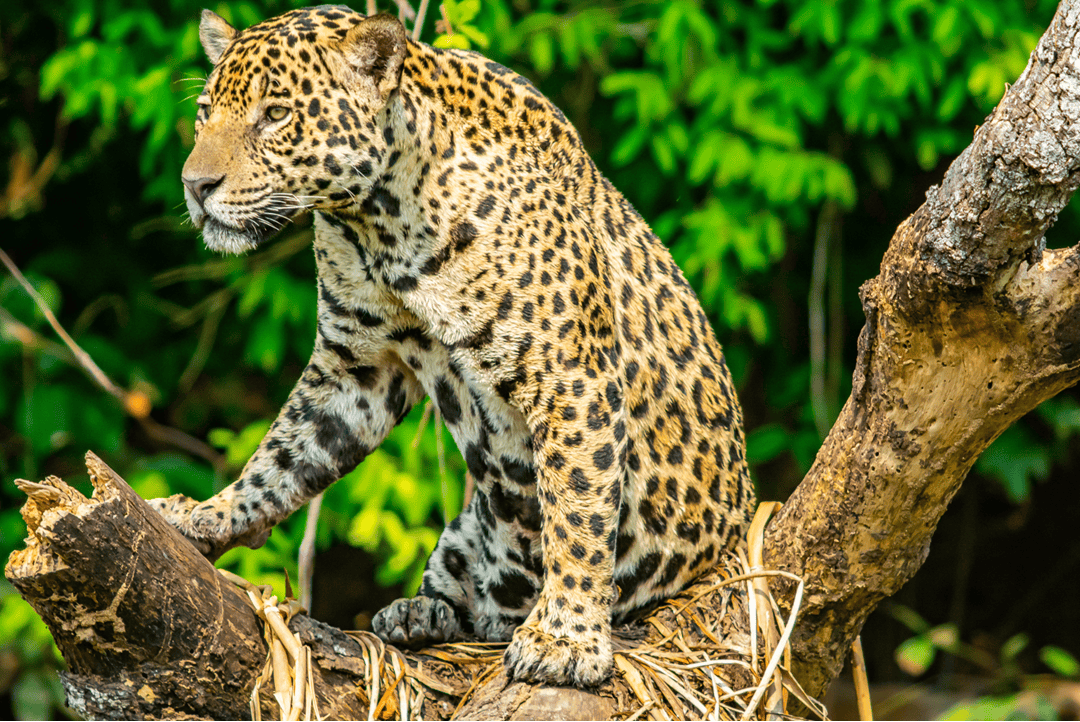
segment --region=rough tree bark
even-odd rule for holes
[[[189,708],[194,698],[208,716],[233,717],[233,697],[249,692],[266,657],[260,624],[243,597],[169,525],[126,485],[107,484],[113,473],[96,457],[88,456],[88,467],[98,493],[93,502],[53,477],[34,487],[22,486],[31,497],[22,510],[29,530],[27,548],[12,553],[5,572],[48,625],[71,671],[62,674],[70,705],[86,716],[100,718],[169,716]]]
[[[924,204],[896,230],[879,273],[860,290],[867,321],[860,335],[853,391],[806,478],[766,531],[766,566],[792,571],[806,580],[806,594],[793,642],[796,675],[810,694],[819,694],[839,672],[851,643],[878,602],[901,587],[922,564],[938,521],[981,451],[1019,417],[1080,378],[1080,249],[1044,250],[1044,236],[1080,181],[1080,0],[1064,0],[1024,72]],[[132,705],[125,716],[219,709],[211,704],[220,691],[250,686],[253,677],[234,669],[232,659],[264,658],[253,617],[205,564],[183,561],[174,548],[154,548],[127,578],[65,576],[64,564],[51,568],[38,610],[46,617],[74,671],[83,663],[76,640],[116,646],[116,664],[92,671]],[[533,712],[598,716],[612,713],[612,692],[563,694],[506,683],[500,674],[479,687],[464,714],[508,716],[507,707],[482,708],[483,700],[536,702]],[[66,523],[73,554],[102,555],[122,529],[79,526],[87,519],[75,513]],[[101,620],[90,627],[71,625],[70,602],[78,586],[91,584]],[[138,633],[159,640],[160,657],[142,658],[123,644]],[[169,637],[157,623],[159,617],[183,618],[187,614],[198,634]],[[345,643],[320,626],[308,640],[326,639],[340,661]],[[84,709],[108,716],[108,709],[92,699]],[[132,548],[113,543],[110,554],[132,556]],[[241,643],[216,633],[227,623]],[[320,651],[328,669],[345,664]],[[117,626],[117,603],[129,612]],[[144,687],[165,698],[147,701]],[[546,708],[571,703],[573,711]],[[212,604],[191,604],[199,595]],[[434,707],[429,715],[446,717]]]

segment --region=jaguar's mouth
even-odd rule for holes
[[[240,254],[253,250],[280,231],[297,212],[298,208],[280,207],[269,209],[260,217],[247,220],[238,225],[222,221],[209,212],[202,212],[199,218],[192,217],[193,222],[201,229],[205,245],[212,250],[223,253]]]

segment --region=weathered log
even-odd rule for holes
[[[245,708],[250,690],[266,659],[266,648],[258,620],[245,599],[204,558],[104,464],[96,456],[88,455],[87,463],[96,492],[92,501],[53,476],[41,484],[20,484],[30,497],[22,512],[29,531],[26,548],[13,553],[5,570],[9,579],[46,622],[70,669],[62,674],[70,706],[84,716],[96,718],[163,717],[228,717]]]
[[[90,500],[55,476],[40,484],[19,482],[29,498],[22,511],[28,527],[27,547],[12,554],[4,573],[46,622],[70,669],[61,673],[69,706],[84,717],[108,719],[248,718],[251,693],[268,657],[263,627],[244,594],[222,576],[201,554],[95,455],[87,453],[87,465],[95,491]],[[305,615],[296,615],[290,625],[317,659],[314,678],[319,711],[329,719],[366,718],[370,700],[353,692],[366,671],[365,653],[358,641]],[[454,710],[447,697],[433,692],[424,711],[428,717]],[[272,718],[280,714],[267,687],[260,697],[262,716]]]
[[[930,188],[925,204],[897,229],[877,275],[860,289],[867,321],[860,335],[853,391],[808,474],[770,526],[766,538],[766,564],[800,574],[807,582],[806,607],[794,640],[795,672],[810,694],[820,693],[841,669],[847,649],[878,602],[898,590],[924,562],[936,524],[980,453],[1019,417],[1080,379],[1080,249],[1044,250],[1044,235],[1080,183],[1080,2],[1064,0],[1024,72],[949,169],[940,187]]]
[[[87,718],[118,719],[249,718],[252,690],[268,659],[263,626],[248,599],[98,457],[88,452],[87,465],[95,492],[90,500],[55,476],[41,483],[18,482],[29,498],[22,511],[28,528],[27,547],[12,554],[5,569],[6,576],[46,622],[70,670],[61,673],[69,707]],[[372,701],[356,689],[367,673],[371,652],[355,638],[299,613],[288,626],[313,653],[315,694],[319,712],[327,719],[367,718]],[[448,718],[469,682],[460,669],[420,654],[409,662],[423,661],[432,684],[420,711],[428,718]],[[273,719],[281,714],[269,685],[264,685],[259,698],[262,717]],[[396,711],[396,700],[390,700],[384,711]],[[382,658],[386,648],[375,639]]]

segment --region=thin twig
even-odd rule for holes
[[[772,656],[762,675],[761,681],[754,694],[741,719],[746,720],[752,715],[765,691],[770,687],[769,682],[778,665],[783,654],[783,650],[787,645],[794,627],[798,611],[801,607],[804,590],[804,585],[801,581],[796,589],[787,625],[775,651]]]
[[[860,636],[856,636],[852,646],[852,669],[860,719],[864,722],[872,722],[873,716],[871,700],[864,655]]]
[[[126,401],[127,394],[109,379],[86,352],[75,342],[60,324],[44,300],[6,253],[0,248],[0,260],[31,297],[48,322],[72,352],[79,363],[88,374],[106,391],[122,402]]]
[[[161,424],[148,415],[142,416],[131,414],[139,423],[144,432],[152,439],[167,445],[173,446],[203,459],[212,465],[218,471],[224,469],[226,457],[207,444],[179,429]]]
[[[312,584],[314,569],[315,547],[319,516],[324,495],[320,493],[311,500],[308,505],[305,529],[298,553],[298,568],[300,591],[300,604],[310,612],[312,603]]]
[[[61,325],[44,300],[6,253],[0,248],[0,260],[30,296],[55,332],[64,342],[76,361],[101,388],[119,401],[126,413],[136,419],[146,434],[156,441],[174,446],[206,460],[219,470],[224,465],[225,457],[203,442],[178,429],[160,424],[150,417],[151,401],[143,391],[125,391],[115,384],[74,340]]]
[[[442,30],[446,35],[451,36],[454,34],[453,29],[451,24],[444,4],[440,3],[439,9],[441,16],[441,24]],[[439,29],[439,25],[437,22],[437,30]]]
[[[630,716],[626,720],[625,722],[633,722],[639,719],[655,705],[654,701],[651,700],[646,703]]]
[[[178,380],[177,387],[183,392],[190,391],[209,359],[220,324],[228,307],[228,299],[224,298],[222,302],[210,307],[203,321],[195,351]]]
[[[407,0],[394,0],[398,8],[398,19],[404,21],[413,21],[416,17],[416,12],[408,2]]]
[[[422,439],[423,434],[435,408],[433,400],[429,398],[426,403],[421,417],[417,426],[417,430],[412,443],[412,449],[418,449]]]
[[[24,347],[36,349],[69,363],[75,362],[69,349],[61,344],[46,338],[24,324],[2,307],[0,307],[0,334],[14,339]]]
[[[415,42],[419,40],[422,30],[424,21],[430,0],[421,0],[417,11],[412,33],[412,38]]]

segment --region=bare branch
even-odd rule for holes
[[[415,21],[417,14],[407,0],[394,0],[394,1],[398,8],[398,19],[404,21]]]
[[[109,379],[107,375],[101,370],[87,353],[77,344],[60,324],[45,301],[37,291],[29,282],[9,256],[0,248],[0,260],[33,300],[50,325],[71,351],[75,358],[85,371],[106,391],[123,403],[126,401],[126,393]]]

